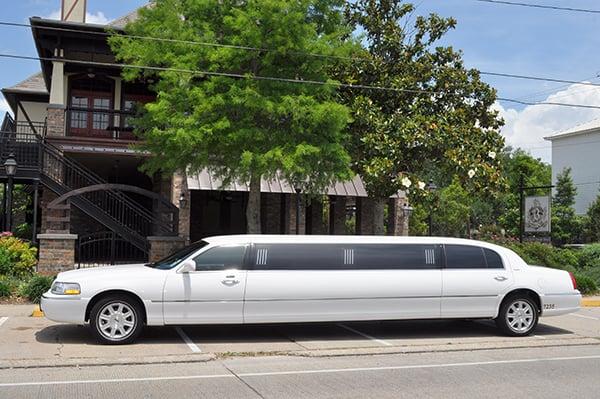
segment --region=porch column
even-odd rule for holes
[[[185,246],[185,240],[181,237],[169,237],[153,236],[147,238],[150,244],[149,258],[149,262],[154,262],[162,259],[166,257]]]
[[[346,227],[346,197],[338,196],[330,196],[330,206],[329,217],[330,219],[329,234],[334,235],[343,235],[347,234]]]
[[[285,234],[306,234],[306,207],[304,199],[302,198],[301,203],[300,210],[300,214],[299,233],[296,232],[296,202],[297,194],[286,194],[285,197],[286,198],[285,205],[286,214],[285,221]],[[300,194],[302,196],[304,195]]]
[[[66,101],[66,89],[64,67],[64,61],[57,60],[52,62],[53,67],[52,72],[52,76],[50,88],[50,100],[47,109],[47,135],[51,137],[58,137],[65,136],[65,111],[67,102]],[[64,58],[64,50],[60,49],[55,49],[54,56],[56,58]]]
[[[310,220],[311,230],[309,234],[318,235],[326,234],[326,227],[323,221],[323,201],[320,199],[312,199],[309,208],[310,212],[308,213],[308,217]]]
[[[187,184],[187,176],[185,172],[176,172],[173,176],[172,180],[171,195],[171,202],[179,208],[179,236],[187,243],[190,239],[190,221],[191,199],[191,194]]]
[[[73,234],[46,233],[37,235],[39,242],[39,257],[37,271],[42,274],[49,275],[53,275],[63,271],[75,269],[75,255],[76,243],[78,236]]]
[[[261,199],[261,218],[262,234],[281,234],[281,213],[282,203],[281,196],[284,194],[272,193],[263,193]]]
[[[360,235],[374,235],[374,201],[370,198],[366,197],[364,198],[359,198],[359,201],[357,201],[357,220],[360,221],[357,225],[357,229],[356,233]]]

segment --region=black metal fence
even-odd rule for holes
[[[120,237],[113,232],[101,232],[82,236],[77,240],[76,257],[76,263],[78,268],[83,268],[103,266],[132,263],[143,263],[147,262],[147,254],[129,242]]]

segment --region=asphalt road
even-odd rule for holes
[[[501,336],[490,322],[432,321],[410,322],[306,324],[302,325],[171,327],[149,329],[137,345],[105,346],[95,344],[86,328],[59,324],[26,316],[22,308],[0,307],[0,398],[310,398],[598,398],[600,390],[600,308],[584,309],[575,314],[544,319],[532,337],[512,338]]]
[[[376,398],[597,398],[600,387],[600,346],[586,346],[476,351],[366,356],[350,356],[326,358],[278,357],[235,358],[201,363],[186,363],[158,365],[102,366],[35,369],[3,370],[0,380],[0,398],[171,398]]]

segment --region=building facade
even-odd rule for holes
[[[32,197],[34,235],[32,239],[39,242],[39,271],[52,272],[84,265],[155,260],[187,242],[212,235],[246,233],[245,210],[249,188],[243,183],[224,186],[207,171],[188,176],[184,171],[171,175],[148,176],[139,170],[147,155],[131,148],[138,140],[129,122],[140,105],[154,101],[155,95],[148,87],[150,82],[126,82],[121,79],[121,71],[107,43],[107,28],[122,30],[127,22],[137,17],[136,11],[105,26],[85,24],[85,0],[62,0],[62,21],[30,18],[33,37],[40,59],[41,71],[19,83],[2,91],[14,113],[5,117],[0,138],[1,163],[12,157],[18,164],[17,174],[9,180],[28,186]],[[369,199],[359,176],[350,181],[338,183],[319,195],[301,196],[298,208],[296,191],[282,178],[262,182],[262,233],[270,234],[373,234],[372,216],[373,202]],[[406,198],[400,193],[389,201],[388,234],[407,235]],[[10,177],[2,169],[0,181],[6,184]]]
[[[577,126],[568,130],[545,138],[552,142],[552,182],[556,185],[557,177],[565,168],[571,168],[571,175],[577,189],[574,206],[576,214],[582,215],[586,213],[590,205],[600,195],[600,161],[598,157],[600,153],[600,118]]]

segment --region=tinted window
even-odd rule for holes
[[[203,241],[199,241],[183,248],[176,252],[163,259],[156,262],[147,264],[147,266],[159,269],[170,269],[176,266],[180,263],[185,259],[205,246],[209,244]]]
[[[194,260],[196,264],[196,271],[228,270],[226,269],[241,269],[243,265],[243,262],[246,246],[234,245],[236,246],[222,246],[213,248],[195,257]]]
[[[483,269],[487,268],[486,259],[485,260],[483,249],[475,246],[457,245],[445,245],[446,265],[447,268],[462,269]]]
[[[260,270],[333,270],[356,269],[431,269],[439,267],[440,261],[441,247],[433,245],[388,244],[340,245],[318,244],[273,244],[269,245],[256,245],[254,268]]]
[[[504,268],[504,266],[501,258],[499,254],[492,250],[485,248],[484,247],[484,252],[486,259],[488,268]]]

